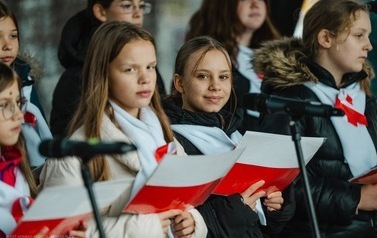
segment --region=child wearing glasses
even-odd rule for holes
[[[38,96],[33,85],[35,76],[37,76],[40,69],[35,64],[33,60],[29,58],[27,59],[20,54],[19,49],[19,31],[16,17],[15,15],[4,2],[0,1],[0,62],[1,62],[13,68],[19,75],[22,81],[22,95],[28,100],[27,109],[25,112],[24,119],[22,126],[22,133],[25,138],[27,153],[32,167],[37,168],[44,164],[45,157],[42,157],[38,151],[38,146],[42,139],[50,139],[52,136],[45,118],[43,110],[39,102]]]
[[[0,154],[0,238],[4,238],[12,232],[17,225],[17,223],[23,214],[19,214],[15,208],[16,206],[26,210],[37,194],[37,186],[32,173],[29,162],[26,158],[27,156],[24,149],[24,139],[20,136],[25,107],[25,100],[21,95],[20,90],[22,82],[16,72],[6,65],[0,62]],[[69,235],[77,237],[85,237],[85,223],[78,226],[84,225],[76,231],[70,231]],[[45,234],[46,230],[42,230],[40,234]]]
[[[71,138],[77,140],[86,140],[93,137],[106,141],[122,141],[135,144],[139,150],[120,155],[99,156],[89,161],[88,166],[94,181],[100,181],[127,178],[135,178],[132,193],[137,192],[151,175],[157,166],[155,154],[157,149],[175,141],[171,130],[169,121],[162,108],[160,101],[160,96],[156,88],[157,79],[156,70],[156,50],[154,40],[148,32],[128,22],[116,21],[111,21],[102,24],[93,35],[90,42],[83,69],[83,88],[78,109],[73,118],[70,130]],[[128,193],[111,206],[108,212],[104,215],[103,224],[105,232],[108,237],[174,237],[206,237],[207,229],[202,217],[196,209],[190,209],[186,211],[173,210],[152,214],[133,214],[121,213],[130,194]],[[62,159],[47,159],[41,174],[41,182],[42,186],[73,185],[81,184],[80,159],[74,156]],[[91,237],[96,233],[95,226],[89,226],[88,233]],[[178,156],[184,154],[183,148],[176,142]],[[158,193],[149,199],[159,199]]]
[[[81,91],[81,77],[83,62],[89,42],[94,32],[102,23],[113,20],[129,22],[139,27],[143,27],[144,16],[150,13],[152,8],[151,3],[138,0],[89,0],[86,9],[80,11],[70,18],[66,23],[62,31],[58,51],[58,57],[61,64],[65,69],[57,84],[53,94],[51,116],[50,121],[51,131],[54,136],[66,136],[69,123],[78,105]],[[160,95],[166,95],[165,85],[159,72],[157,69],[157,85]]]

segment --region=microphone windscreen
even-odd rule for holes
[[[265,112],[267,111],[266,104],[266,100],[268,99],[268,95],[264,94],[252,93],[248,94],[246,94],[243,98],[243,104],[244,108],[252,110],[261,112]]]
[[[61,155],[61,147],[63,140],[64,139],[58,138],[57,139],[45,140],[40,143],[39,147],[39,151],[41,155],[48,157],[57,157]]]

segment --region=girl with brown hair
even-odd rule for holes
[[[250,93],[259,93],[261,84],[262,75],[257,75],[254,71],[250,61],[253,57],[253,51],[261,45],[264,41],[281,38],[279,33],[272,23],[269,16],[270,10],[270,0],[224,0],[220,2],[216,0],[203,0],[202,4],[198,11],[191,17],[189,24],[189,28],[186,34],[186,41],[197,36],[209,36],[217,40],[222,43],[230,56],[233,67],[233,81],[236,93],[238,106],[242,107],[243,99],[244,95]],[[251,110],[245,110],[243,122],[239,129],[242,133],[247,130],[259,130],[258,121],[259,113]]]
[[[342,117],[321,117],[302,115],[296,123],[299,132],[302,136],[325,137],[326,140],[307,166],[310,188],[321,237],[376,237],[377,184],[359,184],[348,181],[353,178],[377,165],[377,103],[370,91],[370,80],[374,74],[366,58],[372,47],[369,37],[372,32],[368,6],[361,0],[342,0],[330,1],[320,0],[305,14],[302,39],[290,38],[270,42],[256,51],[253,64],[256,71],[265,75],[262,88],[265,93],[326,104],[342,109],[346,115]],[[300,178],[295,184],[295,193],[297,204],[296,213],[284,230],[284,237],[307,237],[311,235],[311,228],[304,198],[303,182]],[[261,127],[263,131],[281,134],[290,134],[289,124],[292,118],[283,113],[275,113],[261,116]]]
[[[128,22],[111,21],[102,24],[94,34],[90,42],[83,70],[83,80],[82,91],[78,109],[73,117],[70,128],[71,139],[86,140],[93,137],[106,141],[122,141],[135,144],[139,150],[120,155],[96,157],[89,161],[90,172],[94,181],[113,180],[123,178],[136,178],[131,193],[134,194],[141,188],[157,166],[155,155],[157,149],[175,141],[167,117],[161,107],[159,94],[156,88],[156,50],[153,37],[146,31]],[[207,231],[203,219],[196,209],[191,209],[187,211],[171,210],[155,214],[122,214],[123,209],[131,194],[127,193],[122,196],[110,209],[104,216],[103,223],[105,233],[110,237],[172,237],[174,232],[175,237],[205,237]],[[80,170],[80,160],[76,157],[70,157],[63,160],[49,159],[44,166],[41,177],[42,186],[54,186],[64,184],[81,184],[82,180]],[[177,143],[177,155],[184,154],[183,148]],[[96,232],[89,226],[88,233],[92,235]],[[150,199],[158,199],[158,194]]]

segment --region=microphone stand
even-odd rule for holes
[[[302,148],[301,143],[301,136],[298,130],[298,128],[296,122],[298,121],[299,117],[290,115],[291,116],[291,120],[289,123],[292,139],[294,142],[295,147],[299,166],[300,170],[304,183],[304,196],[306,200],[307,207],[309,214],[309,218],[312,225],[312,232],[314,236],[312,237],[320,238],[320,234],[315,211],[311,194],[310,189],[305,163],[303,156]]]
[[[95,219],[99,233],[99,237],[102,238],[106,238],[102,223],[101,218],[96,201],[92,186],[92,181],[91,176],[87,163],[91,158],[93,156],[89,156],[85,158],[82,158],[81,168],[81,172],[85,187],[86,187],[91,204]]]

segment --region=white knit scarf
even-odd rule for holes
[[[346,115],[342,117],[332,117],[330,118],[340,139],[347,164],[348,163],[353,176],[357,176],[373,167],[377,165],[377,156],[376,149],[365,125],[359,124],[356,126],[348,122]],[[361,90],[359,83],[354,83],[345,88],[338,90],[328,86],[320,82],[316,84],[312,82],[308,82],[304,85],[315,93],[322,103],[332,105],[334,105],[337,98],[344,105],[364,115],[366,100],[365,92]],[[352,97],[352,104],[346,101],[346,97]]]
[[[15,186],[13,187],[7,184],[0,180],[0,228],[7,236],[16,228],[17,224],[16,220],[12,214],[12,206],[16,206],[18,202],[22,209],[25,213],[31,201],[29,187],[24,177],[19,169],[15,167],[15,171],[16,179]]]
[[[212,155],[230,151],[234,149],[240,141],[242,139],[242,135],[237,131],[233,132],[229,138],[224,131],[217,127],[212,127],[196,125],[190,125],[176,124],[172,125],[172,129],[183,136],[187,139],[197,148],[205,155]],[[260,200],[257,200],[257,206],[256,204],[257,212],[258,216],[262,225],[266,225],[266,219]]]
[[[116,121],[118,122],[122,130],[131,140],[137,148],[138,154],[142,167],[141,171],[138,172],[134,184],[131,195],[132,198],[146,182],[157,166],[157,162],[155,156],[156,149],[166,144],[162,128],[158,118],[154,111],[149,106],[140,109],[140,119],[135,118],[124,110],[114,102],[110,101],[114,111]]]

